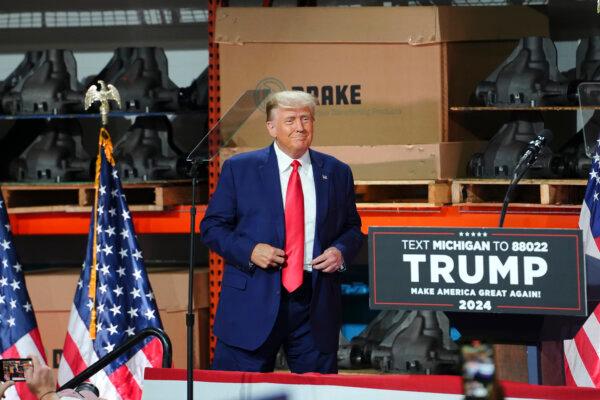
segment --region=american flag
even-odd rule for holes
[[[597,306],[573,338],[564,342],[565,373],[566,383],[573,386],[600,387],[600,306]],[[593,159],[590,175],[580,215],[579,226],[583,233],[583,242],[586,265],[586,270],[588,290],[588,297],[594,298],[598,296],[598,288],[600,288],[600,138]]]
[[[45,353],[37,325],[31,302],[26,288],[22,266],[17,259],[15,248],[8,216],[2,196],[0,191],[0,258],[1,262],[0,273],[0,342],[1,358],[24,358],[33,355],[45,361]],[[9,389],[6,394],[6,399],[37,399],[33,396],[24,383],[17,383],[15,387]]]
[[[151,327],[162,328],[159,314],[151,287],[145,270],[142,253],[138,245],[130,214],[112,156],[112,145],[108,134],[105,130],[101,137],[97,175],[97,207],[92,213],[86,256],[77,286],[62,357],[59,367],[59,385],[64,383],[144,328]],[[162,358],[162,347],[157,338],[148,339],[95,375],[90,381],[98,387],[102,398],[136,400],[141,398],[143,375],[145,367],[160,367]],[[95,286],[95,301],[90,297],[89,286],[92,273],[93,257],[92,251],[96,251],[97,263],[95,270],[97,282]],[[96,338],[92,340],[91,335],[92,309],[96,310]],[[96,245],[94,249],[94,237],[96,232]],[[94,224],[96,216],[99,223]]]

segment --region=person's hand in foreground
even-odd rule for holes
[[[58,400],[59,398],[56,392],[56,383],[52,369],[47,366],[42,364],[38,358],[34,356],[29,356],[32,360],[33,367],[26,369],[24,373],[27,385],[32,393],[40,400]]]
[[[0,385],[0,398],[4,398],[5,393],[8,388],[14,385],[14,382],[12,381],[5,381],[7,382],[2,382]]]

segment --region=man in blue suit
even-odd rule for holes
[[[309,149],[313,136],[315,101],[314,96],[298,91],[285,91],[270,95],[266,108],[268,132],[275,142],[266,148],[238,155],[224,162],[217,188],[212,197],[201,225],[202,237],[205,244],[225,259],[220,300],[213,330],[218,338],[213,365],[213,369],[261,372],[273,371],[277,352],[282,345],[291,371],[297,373],[311,372],[337,373],[337,353],[341,314],[340,274],[357,253],[363,240],[360,218],[356,210],[353,177],[349,167],[331,156]]]

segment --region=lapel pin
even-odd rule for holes
[[[328,176],[323,174],[322,176],[323,180],[327,180],[328,178]]]

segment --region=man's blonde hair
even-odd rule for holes
[[[280,108],[300,108],[309,107],[312,115],[314,116],[317,99],[311,94],[301,91],[281,91],[270,94],[266,100],[266,117],[267,121],[271,121],[273,117],[273,110]]]

